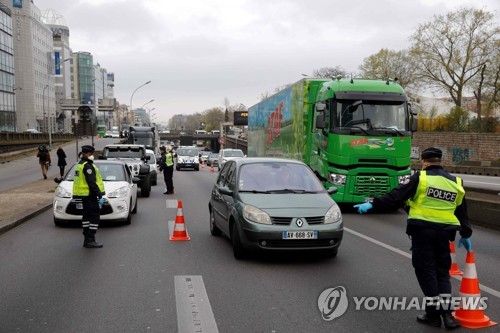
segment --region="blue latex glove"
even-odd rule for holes
[[[472,248],[472,246],[470,238],[467,238],[461,237],[458,243],[458,247],[460,248],[463,245],[467,252],[471,252]]]
[[[99,206],[102,207],[103,206],[105,201],[104,202],[104,198],[101,197],[99,200]]]
[[[368,210],[373,208],[373,205],[370,203],[365,203],[361,204],[353,205],[355,206],[353,207],[358,209],[358,213],[363,214],[363,213],[367,213]]]

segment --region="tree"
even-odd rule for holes
[[[397,78],[400,85],[404,88],[414,85],[417,81],[416,68],[410,55],[407,50],[397,51],[382,49],[377,53],[372,55],[364,59],[363,63],[360,67],[362,77],[365,78],[381,80],[386,80],[390,78],[394,79]]]
[[[416,61],[418,74],[424,81],[442,91],[446,92],[453,100],[457,107],[461,107],[464,90],[487,62],[492,53],[492,48],[495,44],[493,40],[500,30],[494,24],[494,14],[482,10],[470,8],[464,8],[455,12],[451,12],[445,15],[434,16],[432,21],[420,25],[417,30],[410,38],[412,45],[410,49],[411,55]]]
[[[453,132],[467,132],[467,125],[469,124],[468,111],[460,107],[456,106],[455,106],[446,117],[448,125],[448,131]]]
[[[224,112],[223,108],[219,107],[214,107],[204,111],[202,114],[202,121],[205,122],[207,131],[216,130],[220,129],[220,125],[224,122]]]
[[[340,66],[337,66],[333,67],[323,67],[319,69],[314,70],[312,73],[313,76],[317,78],[334,79],[336,79],[337,76],[346,77],[348,76],[348,73]]]

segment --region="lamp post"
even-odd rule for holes
[[[144,107],[148,104],[152,103],[154,100],[153,98],[152,100],[151,100],[148,102],[142,105],[139,109],[144,110]],[[145,119],[145,114],[144,117]],[[145,120],[144,118],[143,120]]]
[[[151,126],[151,111],[155,110],[157,108],[147,108],[148,114],[149,126]],[[152,114],[155,115],[157,114]]]
[[[142,87],[150,83],[151,83],[151,81],[147,81],[147,82],[141,85],[135,89],[131,96],[130,103],[130,109],[131,113],[133,111],[132,104],[133,97],[136,91]]]
[[[93,88],[94,106],[94,111],[92,112],[91,123],[91,135],[92,139],[91,140],[92,146],[94,146],[94,130],[95,124],[94,117],[95,119],[94,112],[97,116],[97,104],[95,90],[96,87],[95,86],[96,79],[95,78],[91,81],[93,81]]]
[[[51,133],[52,135],[51,127],[50,110],[48,110],[48,119],[47,124],[48,122],[49,143],[49,149],[51,149],[52,141]],[[45,91],[48,87],[49,89],[49,85],[45,85],[43,90],[42,97],[42,107],[44,118],[45,120]]]

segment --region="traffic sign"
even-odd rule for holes
[[[219,137],[218,140],[219,144],[225,144],[226,142],[226,141],[225,137]]]

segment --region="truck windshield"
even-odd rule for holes
[[[108,158],[137,158],[139,159],[143,157],[143,150],[139,148],[131,147],[122,147],[118,148],[114,147],[108,147],[110,148],[105,148],[104,155]]]
[[[393,130],[396,134],[399,131],[408,131],[408,122],[405,102],[368,101],[350,100],[337,100],[336,106],[332,112],[332,125],[333,129],[347,129],[359,127],[366,130]]]

